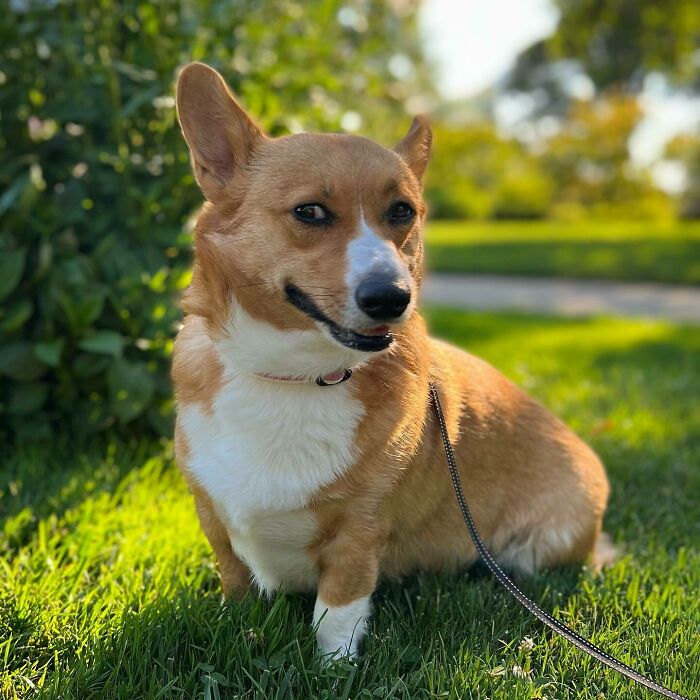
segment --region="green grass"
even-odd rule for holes
[[[190,498],[174,466],[168,444],[72,446],[68,437],[53,449],[31,446],[2,457],[0,508],[4,525],[0,545],[0,697],[88,698],[374,698],[607,699],[652,697],[544,631],[480,569],[462,576],[420,576],[381,587],[363,661],[322,671],[315,660],[309,621],[314,601],[310,597],[280,595],[271,601],[250,598],[239,604],[222,604],[212,556],[199,530]],[[436,331],[483,355],[562,416],[593,443],[608,464],[613,490],[606,528],[627,552],[603,578],[578,569],[542,573],[523,585],[536,600],[608,650],[689,695],[700,687],[700,495],[699,330],[649,322],[564,320],[507,315],[460,314],[437,310],[430,315]],[[527,635],[535,641],[531,651],[519,645]],[[524,668],[527,677],[517,678],[513,666]]]
[[[551,222],[484,222],[436,221],[429,224],[427,231],[427,245],[428,263],[432,269],[453,272],[551,276],[633,280],[700,284],[700,223],[679,223],[657,224],[630,222],[603,223],[593,222],[571,224]]]

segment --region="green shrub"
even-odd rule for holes
[[[183,225],[201,199],[190,173],[188,155],[176,124],[172,94],[177,66],[195,58],[218,66],[252,112],[271,133],[303,127],[336,128],[349,107],[375,119],[364,128],[386,137],[389,122],[397,129],[407,126],[406,118],[386,120],[388,110],[397,112],[420,72],[412,14],[399,15],[389,3],[376,2],[342,9],[340,0],[322,0],[307,3],[246,0],[162,0],[156,4],[136,0],[14,0],[4,8],[0,32],[0,300],[0,431],[36,436],[50,434],[53,427],[79,432],[116,425],[133,430],[168,430],[172,396],[167,375],[168,355],[179,317],[173,296],[187,284],[190,238]],[[398,44],[416,68],[400,80],[389,73],[390,58]]]
[[[426,196],[430,205],[431,216],[435,218],[460,218],[477,219],[496,218],[529,219],[543,218],[547,215],[554,187],[538,159],[516,140],[501,136],[493,124],[486,122],[476,122],[457,127],[434,123],[434,149],[426,180]]]

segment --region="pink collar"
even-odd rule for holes
[[[344,382],[351,378],[352,374],[352,369],[342,369],[319,376],[315,379],[315,383],[320,386],[333,386]],[[305,377],[295,376],[280,376],[263,373],[259,373],[255,376],[271,381],[282,383],[309,383]]]

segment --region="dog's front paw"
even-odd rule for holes
[[[324,662],[329,663],[345,658],[354,659],[358,657],[360,644],[366,632],[367,619],[370,613],[370,606],[369,597],[365,596],[342,606],[330,606],[317,597],[313,618],[317,633],[318,650]]]

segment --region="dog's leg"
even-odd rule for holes
[[[357,656],[360,644],[366,632],[367,621],[370,614],[370,597],[376,586],[378,574],[378,548],[375,543],[359,540],[354,533],[346,532],[337,537],[323,549],[319,563],[321,572],[313,618],[314,626],[317,626],[317,639],[319,650],[325,660],[332,660],[346,656],[353,658]]]
[[[217,515],[210,497],[200,488],[193,486],[192,491],[194,496],[196,508],[202,528],[218,560],[223,593],[226,598],[241,599],[250,587],[251,573],[247,566],[241,561],[232,548],[228,533],[224,525]]]

